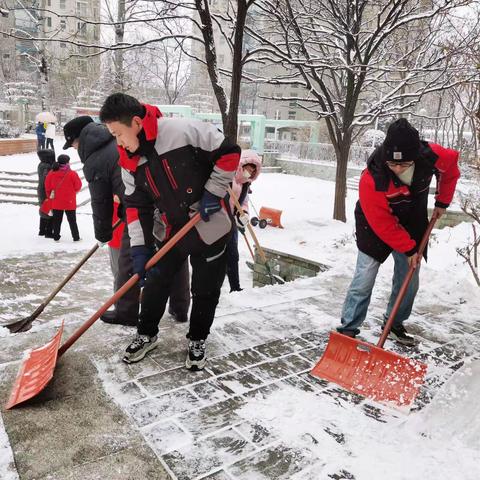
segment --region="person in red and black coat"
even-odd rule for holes
[[[139,361],[158,344],[158,325],[164,311],[174,276],[189,256],[192,267],[192,305],[188,335],[189,343],[185,367],[192,370],[204,369],[206,360],[206,341],[213,321],[226,271],[226,245],[231,235],[232,225],[231,213],[225,201],[226,191],[234,176],[240,159],[240,148],[228,139],[213,125],[196,120],[181,118],[164,118],[155,106],[143,104],[131,96],[118,93],[108,97],[100,110],[100,117],[117,141],[125,190],[125,203],[134,273],[145,279],[137,336],[127,348],[123,360],[128,363]],[[145,276],[145,265],[154,252],[155,237],[161,246],[189,221],[190,217],[197,210],[203,219],[179,241]]]
[[[78,241],[80,240],[78,228],[76,220],[76,194],[80,191],[82,183],[77,173],[71,169],[69,164],[70,158],[68,155],[60,155],[53,167],[46,177],[45,186],[46,193],[48,198],[52,198],[53,217],[52,221],[53,237],[55,241],[59,241],[62,221],[64,212],[65,212],[68,220],[73,240]]]
[[[389,316],[409,267],[413,263],[416,268],[405,297],[400,306],[390,336],[401,343],[408,345],[414,344],[414,339],[408,335],[403,323],[409,318],[419,285],[420,260],[416,252],[428,225],[428,195],[432,177],[437,177],[437,189],[433,216],[438,219],[442,216],[452,200],[460,173],[458,166],[459,152],[420,140],[418,131],[405,119],[401,118],[390,125],[384,142],[369,158],[367,167],[361,175],[359,186],[359,198],[355,211],[357,246],[359,250],[354,277],[348,291],[342,311],[341,326],[336,329],[341,333],[354,337],[360,332],[359,328],[365,319],[377,273],[380,266],[392,252],[395,264],[390,298],[384,317],[384,323]]]

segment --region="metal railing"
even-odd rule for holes
[[[315,143],[301,142],[265,140],[264,153],[276,155],[284,159],[297,159],[313,163],[326,162],[336,163],[336,158],[333,145],[325,143]],[[349,163],[360,166],[364,166],[368,158],[372,152],[372,148],[353,145],[350,151]]]

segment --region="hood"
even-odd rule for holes
[[[236,182],[243,184],[243,183],[255,181],[258,177],[260,173],[262,164],[261,163],[261,159],[257,153],[253,150],[243,150],[241,154],[240,161],[236,172],[235,177]],[[254,164],[256,167],[256,172],[254,176],[248,180],[243,177],[242,167],[247,164]]]
[[[42,149],[37,151],[37,154],[39,158],[40,162],[47,163],[45,164],[52,165],[55,161],[55,153],[53,150],[49,149]]]
[[[113,137],[105,126],[103,125],[91,122],[85,126],[80,133],[79,142],[78,154],[82,163],[84,163],[89,156],[113,140]]]

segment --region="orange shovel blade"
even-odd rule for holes
[[[44,389],[53,376],[63,329],[63,321],[61,327],[51,341],[45,345],[29,352],[27,357],[21,366],[19,371],[8,402],[5,408],[8,409],[37,395],[40,391]]]
[[[311,372],[311,375],[333,382],[352,392],[382,403],[393,403],[399,406],[406,406],[411,404],[416,397],[426,375],[427,365],[385,350],[369,343],[354,339],[336,332],[331,332],[329,342],[323,356]]]

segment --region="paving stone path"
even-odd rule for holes
[[[317,439],[311,437],[312,448],[297,449],[262,424],[248,421],[238,413],[252,399],[267,399],[282,390],[310,392],[318,399],[318,409],[326,398],[336,403],[340,414],[347,404],[359,413],[379,422],[386,422],[397,414],[308,374],[323,352],[330,330],[338,317],[349,278],[322,273],[319,277],[272,288],[251,290],[246,296],[223,296],[208,346],[210,360],[205,371],[193,373],[184,370],[186,325],[176,323],[167,315],[162,321],[160,331],[161,345],[140,363],[127,366],[119,360],[133,333],[132,329],[97,323],[60,361],[53,381],[37,399],[17,409],[2,413],[20,479],[139,479],[218,480],[285,479],[308,480],[321,478],[355,479],[355,473],[324,461],[313,447]],[[412,317],[412,331],[420,341],[412,350],[388,341],[388,348],[429,363],[429,374],[413,408],[417,411],[429,403],[439,388],[465,360],[480,356],[480,321],[472,325],[461,323],[463,305],[449,311],[420,296]],[[46,342],[58,327],[60,318],[65,318],[67,335],[93,312],[110,293],[110,284],[102,276],[108,269],[107,256],[101,252],[96,262],[89,263],[44,313],[38,326],[29,333],[1,338],[0,362],[1,382],[6,397],[23,351]],[[79,255],[64,253],[52,258],[45,255],[3,261],[0,270],[0,281],[3,285],[0,316],[8,319],[29,315]],[[380,331],[382,310],[387,292],[386,287],[377,291],[363,336],[368,341],[375,341]],[[347,432],[333,422],[322,430],[344,449]],[[433,321],[442,326],[434,338],[428,325]]]

